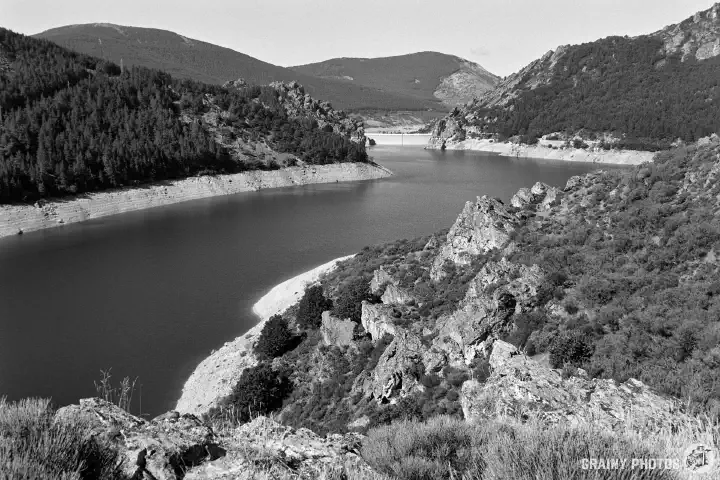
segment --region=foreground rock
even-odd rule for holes
[[[325,345],[331,345],[340,347],[353,345],[356,323],[349,319],[342,320],[331,315],[329,311],[322,312],[322,318],[320,330]]]
[[[684,413],[680,401],[658,395],[640,381],[632,379],[620,384],[613,380],[589,379],[582,370],[578,370],[578,375],[564,379],[559,372],[530,359],[508,343],[498,340],[493,343],[489,359],[491,374],[484,385],[473,380],[465,382],[462,387],[461,402],[466,420],[475,421],[484,418],[507,415],[524,417],[532,414],[549,426],[560,424],[573,426],[590,425],[609,430],[621,430],[632,427],[641,431],[656,432],[662,429],[691,424],[694,420]]]
[[[185,478],[189,480],[211,479],[215,480],[244,479],[257,478],[252,474],[259,464],[264,466],[263,470],[268,473],[267,479],[290,474],[294,477],[305,479],[316,479],[330,472],[334,474],[331,478],[347,478],[347,473],[373,472],[359,455],[360,444],[363,438],[360,434],[332,435],[323,438],[305,428],[297,429],[287,427],[265,417],[259,417],[250,422],[226,433],[223,444],[227,449],[226,455],[192,470]]]
[[[184,478],[187,470],[207,460],[213,460],[225,454],[224,450],[219,446],[217,436],[194,415],[181,415],[176,412],[170,412],[151,421],[147,421],[126,412],[115,405],[98,398],[80,399],[80,404],[60,408],[56,414],[56,420],[61,421],[65,418],[80,418],[86,420],[92,427],[95,434],[112,442],[118,449],[123,460],[123,471],[131,479],[171,480]]]

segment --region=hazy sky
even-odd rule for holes
[[[189,37],[228,47],[277,65],[288,66],[319,61],[334,57],[379,57],[429,50],[457,55],[478,62],[492,72],[503,76],[512,73],[557,45],[580,43],[611,35],[636,35],[655,31],[667,25],[678,22],[712,5],[712,0],[375,0],[356,1],[336,0],[67,0],[0,0],[0,26],[27,34],[34,34],[53,27],[71,24],[102,22],[171,30]]]

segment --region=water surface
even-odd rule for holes
[[[0,394],[13,399],[30,396],[52,397],[59,406],[96,393],[92,382],[99,379],[101,369],[111,368],[115,379],[137,375],[142,386],[142,413],[157,414],[174,406],[186,377],[210,351],[247,330],[257,321],[250,311],[254,302],[275,284],[335,257],[359,251],[365,245],[428,234],[451,225],[466,201],[484,193],[506,200],[520,188],[541,181],[560,187],[571,176],[594,170],[594,165],[501,157],[485,153],[426,151],[419,147],[377,146],[370,150],[376,161],[395,171],[395,177],[373,181],[294,187],[199,200],[105,218],[0,240]],[[134,411],[139,413],[139,387],[135,393]]]

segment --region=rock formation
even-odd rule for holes
[[[150,421],[145,420],[130,414],[113,404],[98,398],[81,399],[78,405],[72,405],[59,409],[55,415],[58,420],[71,417],[84,419],[91,425],[95,434],[110,440],[116,445],[123,459],[123,469],[128,478],[138,479],[171,480],[183,478],[187,470],[207,460],[212,460],[224,455],[224,450],[219,445],[215,434],[195,416],[187,414],[181,415],[176,412],[169,412]]]
[[[364,300],[362,304],[361,323],[366,332],[369,334],[374,342],[379,341],[385,334],[395,335],[397,329],[393,321],[393,310],[392,306],[381,304],[372,304]]]
[[[515,229],[519,220],[514,214],[510,213],[501,201],[487,196],[477,197],[476,202],[467,202],[463,210],[456,220],[447,235],[446,243],[442,247],[433,264],[431,274],[432,280],[438,280],[444,277],[443,267],[446,261],[461,265],[466,265],[470,263],[472,258],[491,250],[504,247],[510,241],[510,235]]]
[[[560,424],[575,426],[582,425],[591,425],[609,430],[621,430],[631,427],[650,432],[693,422],[683,411],[680,401],[658,395],[640,381],[632,378],[620,384],[613,380],[589,379],[583,370],[578,369],[578,375],[564,379],[560,372],[545,366],[527,357],[510,344],[498,340],[493,343],[489,361],[492,373],[483,385],[473,380],[465,382],[462,388],[461,401],[465,418],[470,421],[477,421],[483,418],[507,415],[521,418],[533,415],[549,426]]]
[[[425,371],[422,359],[426,348],[417,336],[401,329],[397,329],[393,341],[384,351],[372,375],[371,393],[379,402],[386,402],[409,393],[418,385],[419,378]]]
[[[340,347],[353,344],[354,335],[357,324],[349,319],[342,320],[332,316],[329,311],[322,312],[322,320],[320,329],[323,341],[327,345],[332,345]]]

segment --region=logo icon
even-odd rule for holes
[[[709,472],[717,460],[715,450],[702,443],[694,443],[685,451],[684,458],[684,467],[689,470],[695,473],[704,473]]]

